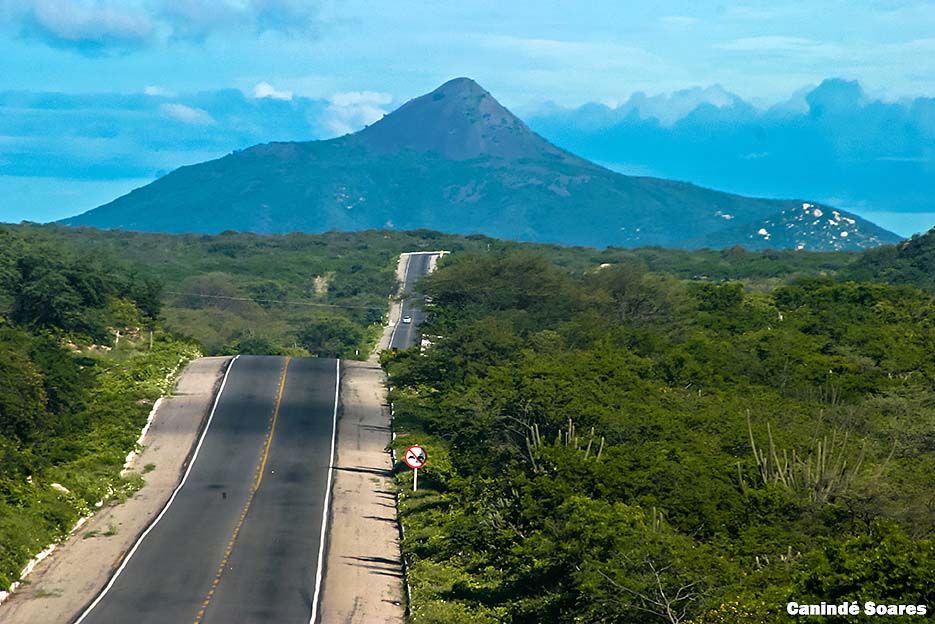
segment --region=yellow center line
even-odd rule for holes
[[[283,394],[287,372],[291,359],[287,356],[282,372],[276,401],[272,417],[268,426],[264,450],[257,468],[255,481],[250,492],[237,524],[231,536],[211,587],[196,616],[193,624],[200,624],[219,584],[231,554],[238,535],[242,527],[255,495],[262,481],[277,420]]]

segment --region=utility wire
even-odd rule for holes
[[[173,291],[162,291],[166,294],[181,296],[186,296],[203,298],[262,303],[272,303],[318,307],[339,308],[367,309],[384,311],[386,307],[346,304],[331,304],[307,301],[287,300],[261,299],[257,299],[245,297],[238,297],[197,293]]]

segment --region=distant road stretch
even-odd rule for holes
[[[173,499],[133,549],[108,587],[76,621],[82,624],[212,624],[309,623],[321,576],[320,561],[322,526],[330,476],[337,397],[338,365],[334,359],[240,356],[231,365],[193,463]]]
[[[441,256],[440,252],[417,252],[408,254],[408,263],[403,285],[403,297],[400,315],[400,320],[394,330],[390,343],[390,348],[405,349],[421,343],[421,335],[419,327],[425,319],[426,315],[423,308],[424,303],[420,294],[414,291],[414,285],[422,277],[429,273],[432,260]],[[403,323],[401,319],[407,316],[411,318],[411,323]]]

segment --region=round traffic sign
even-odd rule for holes
[[[408,448],[405,453],[404,458],[405,463],[411,468],[416,469],[421,468],[427,463],[427,454],[424,448],[417,445],[413,445]]]

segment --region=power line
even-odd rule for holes
[[[297,305],[317,307],[338,308],[367,309],[384,311],[386,307],[348,304],[331,304],[307,301],[264,299],[257,299],[245,297],[238,297],[197,293],[173,291],[163,291],[167,294],[173,295],[215,299],[261,303],[274,303],[290,305]]]

